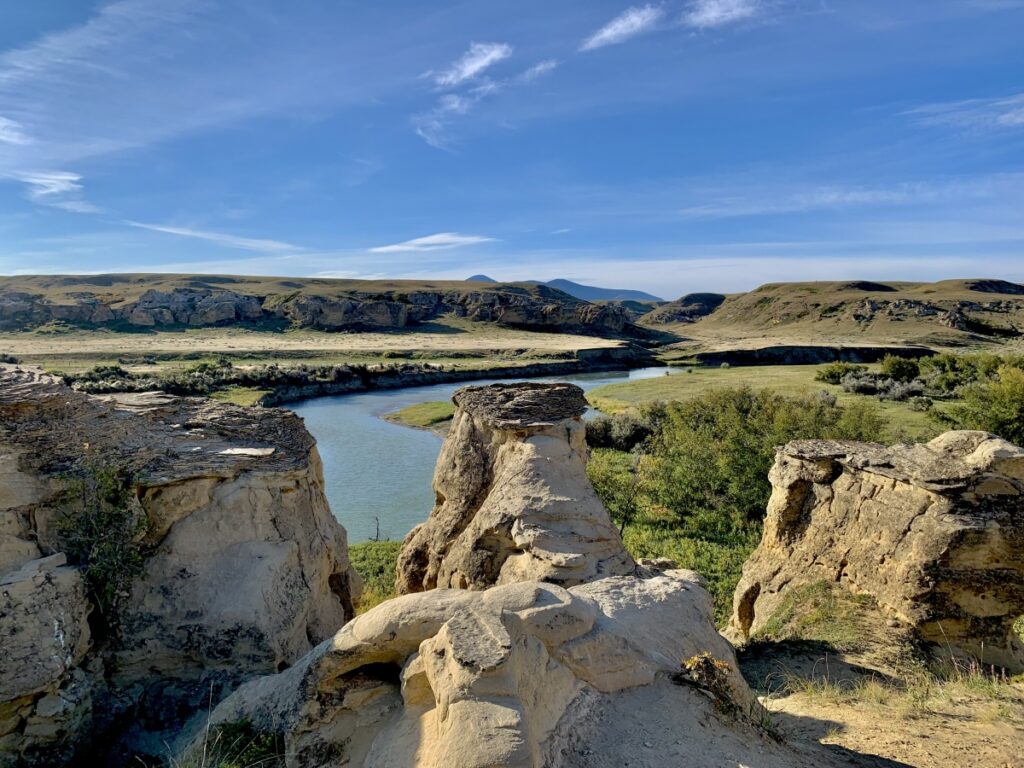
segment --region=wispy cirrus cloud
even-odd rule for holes
[[[924,125],[937,126],[947,126],[970,130],[991,130],[1024,128],[1024,92],[1004,97],[944,102],[920,106],[902,113]]]
[[[559,63],[556,59],[546,59],[528,68],[517,77],[521,82],[529,82],[537,79],[551,72],[558,67]]]
[[[443,250],[494,242],[495,238],[475,235],[468,235],[452,232],[444,232],[405,241],[400,243],[370,248],[370,252],[377,253],[395,253]]]
[[[618,44],[651,30],[661,21],[665,14],[664,9],[658,6],[648,5],[631,7],[589,36],[580,46],[579,51],[590,51],[610,45]]]
[[[760,0],[693,0],[683,16],[683,23],[688,26],[702,29],[721,27],[755,17],[762,11],[762,4]]]
[[[102,210],[79,197],[83,187],[80,174],[64,171],[33,171],[16,173],[12,176],[28,186],[28,199],[37,204],[77,213],[98,213]]]
[[[302,253],[308,249],[290,243],[269,239],[258,239],[242,237],[223,233],[200,230],[189,228],[145,223],[128,220],[124,224],[141,229],[178,236],[202,240],[228,247],[270,254]]]
[[[876,206],[890,207],[926,204],[952,200],[979,199],[994,196],[999,190],[1018,189],[1023,177],[1015,174],[962,180],[900,183],[886,186],[820,186],[802,189],[784,188],[768,188],[745,194],[719,196],[711,202],[685,207],[679,213],[688,218],[722,218],[793,214],[814,211]]]
[[[0,143],[4,143],[21,146],[27,145],[33,142],[31,138],[26,135],[21,124],[13,120],[0,116]]]
[[[433,76],[434,82],[441,87],[452,87],[457,86],[480,75],[486,70],[501,61],[510,57],[513,52],[513,47],[505,43],[478,43],[474,42],[464,54],[447,69]]]

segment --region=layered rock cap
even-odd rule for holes
[[[611,519],[593,489],[586,474],[587,451],[582,416],[588,407],[581,388],[571,384],[517,383],[462,388],[453,395],[456,411],[436,466],[433,483],[437,501],[427,521],[407,535],[399,557],[397,587],[401,594],[442,587],[484,589],[492,585],[534,580],[572,586],[604,576],[628,574],[635,568]]]
[[[1015,670],[1024,670],[1024,645],[1012,626],[1024,613],[1024,450],[990,434],[973,431],[947,432],[926,444],[891,446],[843,441],[796,441],[779,450],[770,477],[773,486],[762,541],[746,564],[735,594],[730,630],[735,640],[745,640],[765,625],[789,589],[820,580],[833,581],[874,598],[880,607],[942,653],[964,654]]]

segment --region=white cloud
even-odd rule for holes
[[[760,0],[694,0],[683,17],[683,21],[686,25],[699,28],[711,28],[723,26],[753,17],[760,12]]]
[[[433,79],[437,85],[444,87],[451,87],[456,86],[479,75],[495,64],[511,56],[513,50],[510,45],[503,43],[472,43],[466,53],[455,62],[446,70],[436,75]]]
[[[965,100],[924,105],[903,113],[912,117],[922,124],[948,126],[972,130],[987,130],[1024,128],[1024,92],[999,98]]]
[[[587,51],[597,49],[609,45],[621,43],[653,28],[661,19],[664,15],[664,9],[651,5],[645,5],[636,7],[631,7],[586,39],[580,47],[579,51]]]
[[[558,66],[559,62],[554,59],[548,59],[540,62],[524,71],[519,77],[520,81],[530,82],[551,72]]]
[[[21,125],[16,121],[0,116],[0,143],[5,143],[24,146],[31,143],[31,139],[25,134]]]
[[[78,173],[64,171],[36,171],[14,173],[14,177],[28,186],[28,198],[34,203],[77,213],[99,213],[101,209],[85,201],[75,198],[82,190],[81,177]]]
[[[418,238],[395,244],[376,247],[369,249],[372,253],[390,253],[430,251],[448,249],[493,242],[495,238],[473,235],[466,235],[450,232],[446,232]]]
[[[133,221],[124,221],[127,225],[156,232],[203,240],[229,247],[271,254],[296,253],[304,251],[302,247],[285,242],[267,239],[257,239],[240,237],[227,234],[180,227],[142,223]]]

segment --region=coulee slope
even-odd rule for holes
[[[845,281],[766,284],[750,292],[717,297],[713,294],[693,294],[665,305],[640,321],[688,337],[680,349],[700,348],[715,350],[744,349],[787,344],[820,345],[838,344],[873,345],[917,344],[935,348],[950,348],[1007,343],[1024,337],[1024,286],[1003,280],[980,278],[922,282],[891,282]]]

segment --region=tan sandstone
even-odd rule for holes
[[[780,449],[770,475],[773,488],[761,543],[746,564],[735,595],[730,631],[736,640],[745,640],[765,624],[790,588],[816,581],[831,580],[875,599],[881,608],[938,650],[971,656],[1016,670],[1024,669],[1024,646],[1012,626],[1024,612],[1024,450],[985,432],[949,432],[926,444],[885,446],[853,442],[797,441]]]
[[[156,393],[101,399],[70,390],[57,379],[33,371],[8,367],[0,371],[0,627],[4,640],[0,658],[0,751],[30,763],[51,764],[109,726],[119,735],[126,724],[117,717],[123,706],[134,708],[132,747],[162,754],[166,737],[177,734],[184,717],[251,676],[273,672],[293,663],[350,619],[360,584],[348,561],[345,531],[330,513],[323,491],[322,469],[314,441],[295,414],[278,409],[245,409],[196,398],[176,398]],[[92,608],[77,568],[65,566],[59,522],[68,503],[67,488],[90,465],[114,466],[130,474],[132,505],[145,522],[140,541],[144,558],[143,572],[119,602],[116,634],[90,638],[85,618]],[[55,705],[52,694],[73,688],[103,692],[100,698],[68,693],[76,719],[67,727],[50,726]]]
[[[630,573],[635,565],[624,549],[620,535],[587,479],[585,429],[581,418],[587,406],[581,389],[571,384],[500,384],[460,389],[452,398],[457,407],[436,467],[433,482],[437,502],[427,521],[413,530],[404,541],[398,565],[397,589],[401,594],[440,587],[482,589],[497,584],[536,580],[571,586],[603,576]]]

